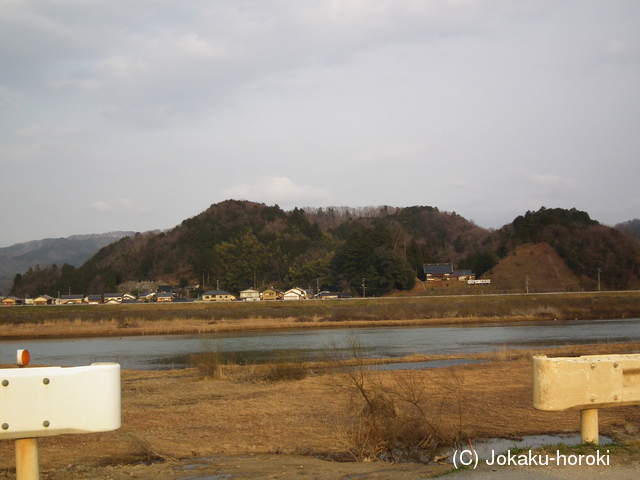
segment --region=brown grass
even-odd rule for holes
[[[285,302],[221,302],[217,304],[132,305],[13,307],[0,307],[0,338],[38,338],[172,334],[190,334],[271,329],[399,326],[510,321],[535,321],[640,317],[640,291],[619,292],[515,295],[479,295],[428,297],[391,297],[367,299]]]
[[[72,435],[41,439],[41,463],[44,468],[61,468],[73,464],[102,465],[116,463],[256,453],[278,453],[319,455],[334,458],[363,458],[376,453],[364,418],[368,416],[352,378],[337,371],[296,380],[272,382],[204,379],[197,368],[175,371],[123,371],[123,425],[121,431],[86,435]],[[506,351],[496,354],[503,359],[482,364],[474,364],[438,369],[395,372],[382,370],[369,379],[372,391],[392,397],[392,404],[381,401],[377,406],[379,419],[396,418],[411,409],[417,394],[425,414],[405,416],[410,420],[403,426],[391,425],[394,440],[406,438],[411,422],[417,418],[432,422],[439,441],[464,438],[517,437],[533,434],[575,432],[579,431],[579,412],[539,412],[531,407],[531,364],[529,356]],[[640,421],[640,406],[604,409],[600,413],[600,433],[618,438],[628,435]],[[626,345],[604,345],[537,351],[548,355],[624,352],[637,351],[638,344]],[[0,461],[9,469],[14,463],[13,445],[6,441],[0,443]]]

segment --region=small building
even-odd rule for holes
[[[318,299],[339,299],[352,298],[352,297],[351,293],[345,292],[333,292],[323,291],[316,295]]]
[[[438,281],[466,281],[475,279],[475,274],[469,270],[454,270],[452,263],[446,263],[444,264],[425,264],[423,267],[427,282]]]
[[[173,300],[173,294],[171,293],[156,293],[155,296],[155,301],[160,302],[172,302]]]
[[[175,292],[175,290],[173,286],[169,285],[159,285],[157,288],[157,289],[156,293],[167,293],[174,294]]]
[[[114,293],[104,293],[103,296],[103,303],[108,304],[121,303],[123,299],[123,295],[122,294]]]
[[[153,301],[156,295],[156,292],[152,292],[148,291],[149,292],[143,292],[138,295],[138,299],[144,302],[149,302]]]
[[[268,301],[272,300],[276,300],[280,298],[282,296],[275,289],[271,288],[263,291],[261,295],[262,296],[262,300]]]
[[[283,296],[283,300],[302,300],[307,299],[307,294],[305,290],[301,288],[295,287],[285,292]]]
[[[85,296],[85,302],[92,305],[101,304],[102,302],[102,295],[100,294],[89,294]]]
[[[34,298],[33,301],[33,305],[50,305],[54,303],[55,299],[52,297],[48,295],[41,295],[39,296]]]
[[[57,303],[61,305],[79,305],[84,303],[84,296],[82,295],[62,295],[58,300],[57,298]]]
[[[7,306],[11,306],[22,305],[24,300],[16,297],[9,296],[2,299],[0,303],[3,305]]]
[[[220,301],[232,301],[236,299],[236,297],[228,292],[221,290],[212,290],[205,292],[202,296],[202,300],[207,302]]]
[[[239,297],[241,301],[260,301],[260,292],[257,290],[251,289],[248,289],[241,291]]]

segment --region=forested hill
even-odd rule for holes
[[[619,289],[638,288],[640,275],[640,244],[633,238],[615,228],[607,227],[591,219],[587,213],[573,209],[547,209],[543,207],[538,212],[528,212],[522,216],[518,216],[513,222],[498,231],[499,237],[498,247],[496,253],[501,257],[505,257],[518,246],[525,244],[547,243],[553,247],[569,268],[579,279],[583,288],[595,290],[599,269],[606,289]]]
[[[130,280],[163,280],[174,285],[205,284],[204,288],[215,286],[234,292],[247,288],[272,286],[284,288],[295,285],[358,292],[365,277],[370,295],[380,295],[391,291],[411,288],[424,263],[433,262],[459,262],[476,249],[488,232],[454,213],[442,212],[433,207],[392,208],[388,207],[308,209],[285,212],[279,207],[243,201],[228,200],[214,205],[200,214],[185,220],[172,230],[158,234],[138,234],[124,238],[102,249],[78,269],[68,265],[22,275],[14,285],[13,293],[19,296],[63,292],[96,293],[116,290],[118,283]]]
[[[410,290],[425,263],[453,263],[457,268],[474,270],[479,275],[489,270],[520,244],[532,242],[546,242],[553,246],[588,288],[594,267],[618,272],[615,277],[608,275],[609,287],[627,288],[638,283],[639,244],[617,230],[597,224],[586,213],[573,210],[551,209],[529,212],[497,231],[483,229],[453,212],[443,212],[434,207],[420,206],[401,208],[388,207],[301,209],[285,212],[279,207],[243,201],[228,200],[217,204],[164,233],[135,234],[103,248],[78,269],[68,265],[28,272],[15,278],[13,293],[18,296],[63,292],[96,293],[115,291],[120,283],[133,280],[162,280],[175,285],[201,284],[202,289],[216,287],[233,292],[248,288],[302,286],[359,293],[365,277],[368,295],[382,295],[394,290]]]

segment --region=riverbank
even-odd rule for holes
[[[476,323],[480,322],[578,320],[640,317],[640,291],[600,292],[553,294],[445,296],[439,297],[393,297],[341,300],[309,300],[305,301],[243,302],[58,306],[0,307],[0,339],[84,337],[179,334],[191,334],[280,329],[355,328],[378,326],[409,326]]]
[[[78,479],[118,480],[128,478],[167,480],[206,478],[302,478],[341,479],[349,477],[398,479],[425,478],[452,470],[451,463],[386,463],[376,459],[374,445],[384,445],[387,437],[363,436],[367,426],[365,405],[352,375],[338,368],[310,374],[297,379],[261,380],[246,374],[257,366],[247,366],[244,372],[235,366],[217,379],[207,377],[197,368],[174,371],[122,371],[122,428],[115,432],[42,438],[40,444],[42,478],[51,480]],[[504,350],[485,356],[486,363],[425,370],[389,371],[364,371],[365,389],[382,388],[395,399],[393,404],[378,402],[380,417],[398,432],[407,413],[406,398],[420,405],[438,438],[464,442],[469,438],[475,443],[484,438],[518,438],[525,435],[575,433],[579,431],[579,412],[540,412],[531,407],[531,354],[566,355],[638,352],[639,343],[573,346],[524,352]],[[616,440],[617,446],[611,448],[611,467],[640,465],[640,406],[604,409],[600,410],[600,433]],[[8,478],[15,478],[13,442],[3,441],[0,445],[0,461]]]

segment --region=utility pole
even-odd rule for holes
[[[597,273],[598,287],[598,291],[601,291],[601,279],[600,275],[602,270],[601,268],[597,268]]]
[[[365,282],[366,278],[363,277],[362,282],[363,298],[366,298],[366,291]]]
[[[529,275],[526,275],[525,278],[525,284],[526,292],[528,295],[529,291],[529,279],[530,279]]]

